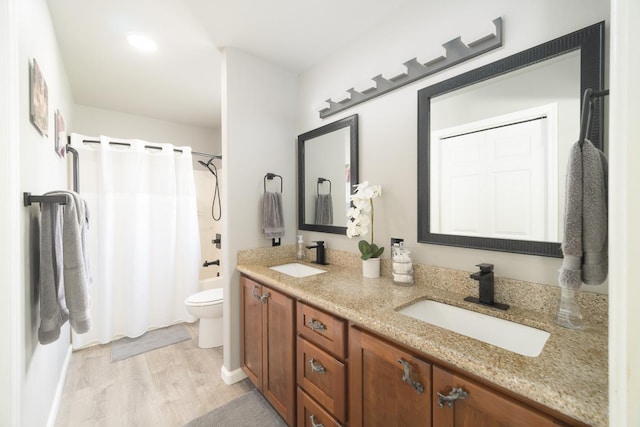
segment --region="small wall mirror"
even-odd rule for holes
[[[298,136],[298,229],[340,234],[346,234],[347,212],[350,205],[349,197],[358,181],[358,115],[353,115],[305,133]]]
[[[566,165],[571,145],[577,141],[579,135],[582,94],[587,89],[602,90],[604,73],[604,23],[599,23],[423,89],[418,92],[418,242],[558,257],[563,256],[559,245],[562,239]],[[598,99],[588,138],[601,150],[603,142],[602,114],[604,104]]]

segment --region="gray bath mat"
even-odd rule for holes
[[[276,412],[261,394],[257,390],[253,390],[241,396],[214,410],[186,424],[185,427],[253,427],[257,426],[266,427],[286,427],[286,423]]]
[[[191,339],[191,337],[188,332],[182,324],[177,324],[169,327],[152,330],[137,338],[131,338],[125,337],[111,343],[111,363],[116,362],[144,353],[148,351],[164,347]]]

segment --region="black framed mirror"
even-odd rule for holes
[[[586,89],[602,90],[604,82],[604,22],[593,25],[425,88],[418,92],[418,242],[555,257],[561,257],[562,215],[564,208],[564,174],[569,147],[578,140],[582,95]],[[588,138],[598,148],[603,149],[603,98],[597,99]],[[528,162],[516,160],[521,153]],[[493,160],[502,156],[501,163]],[[525,183],[524,189],[519,186],[519,182]]]
[[[298,136],[298,229],[338,234],[346,234],[347,212],[350,205],[349,197],[358,181],[358,118],[356,114],[302,134]]]

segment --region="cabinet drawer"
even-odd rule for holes
[[[301,389],[298,388],[297,396],[298,403],[297,426],[300,427],[341,427],[341,424],[336,420],[324,409],[319,405]]]
[[[323,350],[302,338],[297,337],[297,384],[339,420],[344,422],[346,418],[346,374],[345,365]]]
[[[341,359],[346,358],[346,321],[337,318],[332,315],[301,302],[297,302],[297,330],[300,335],[316,345]]]

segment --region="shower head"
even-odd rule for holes
[[[198,164],[199,163],[206,168],[207,166],[208,168],[208,163],[206,163],[200,160],[198,160]]]

